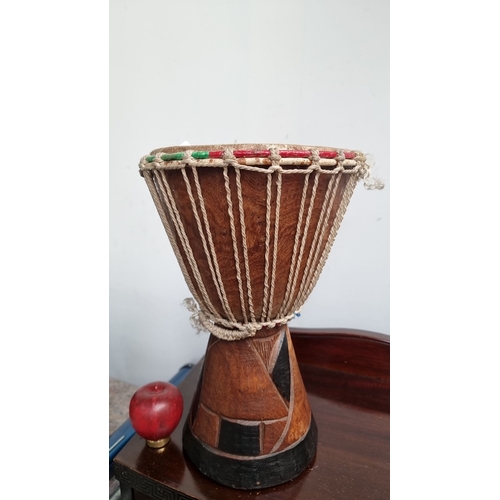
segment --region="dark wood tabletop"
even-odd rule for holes
[[[179,425],[172,435],[172,440],[165,448],[157,450],[147,447],[143,439],[136,434],[115,459],[115,474],[122,488],[122,500],[166,499],[170,500],[195,499],[228,500],[258,498],[269,500],[298,499],[331,499],[382,500],[389,499],[389,465],[390,439],[389,411],[390,407],[389,336],[366,331],[330,329],[291,329],[292,339],[309,400],[318,428],[318,448],[315,460],[298,478],[280,486],[261,490],[245,491],[223,487],[203,476],[184,456],[182,450],[182,430],[203,364],[201,360],[179,386],[184,398],[184,413]]]

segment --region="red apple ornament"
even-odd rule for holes
[[[177,426],[182,415],[183,409],[183,400],[181,392],[173,385],[167,382],[157,381],[143,386],[135,392],[130,402],[129,411],[130,419],[133,427],[138,434],[145,439],[148,446],[155,448],[160,448],[166,445],[170,440],[170,436]]]

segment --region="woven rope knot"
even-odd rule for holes
[[[144,173],[143,171],[148,169],[146,158],[146,156],[145,156],[143,157],[142,157],[139,163],[139,173],[141,177],[144,177]]]
[[[234,155],[233,150],[229,148],[225,148],[223,152],[222,158],[225,162],[227,164],[232,166],[236,166],[238,163],[236,158]]]
[[[191,324],[198,332],[207,331],[219,338],[227,341],[240,340],[245,338],[252,337],[262,328],[272,328],[278,325],[284,325],[294,318],[298,313],[300,316],[300,309],[283,317],[278,318],[268,321],[243,323],[237,322],[232,322],[220,317],[214,317],[210,314],[200,309],[193,298],[187,298],[183,301],[183,305],[192,313],[190,319]]]
[[[311,164],[319,167],[320,158],[319,151],[318,149],[312,149],[310,158]]]
[[[154,169],[157,164],[157,162],[153,160],[152,162],[150,156],[145,156],[140,160],[139,167],[142,169],[150,170]]]
[[[280,156],[278,148],[270,148],[270,152],[269,159],[271,160],[273,168],[274,166],[278,166],[280,161],[281,161],[281,156]]]
[[[193,150],[186,150],[183,154],[182,158],[182,162],[183,162],[188,166],[192,166],[190,165],[196,164],[196,162],[192,157]]]
[[[142,177],[144,177],[144,171],[152,171],[156,169],[163,160],[159,159],[157,154],[153,158],[150,154],[146,156],[142,157],[139,163],[139,172]]]
[[[185,306],[192,314],[190,318],[191,325],[196,329],[199,334],[202,331],[207,331],[221,339],[229,341],[236,340],[240,340],[245,338],[254,336],[259,329],[261,328],[260,325],[231,323],[234,328],[225,328],[217,325],[204,311],[200,310],[193,298],[187,298],[182,302]],[[224,322],[222,318],[220,322]]]

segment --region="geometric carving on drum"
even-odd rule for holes
[[[204,379],[200,397],[200,402],[216,414],[226,418],[236,420],[259,421],[283,418],[288,415],[288,407],[262,362],[260,356],[254,346],[251,339],[244,339],[238,342],[232,342],[219,340],[212,343],[207,350],[203,378]],[[221,381],[221,366],[225,371],[224,376]],[[255,384],[256,379],[259,383]]]
[[[287,336],[284,332],[281,338],[281,345],[272,373],[272,379],[278,390],[285,400],[288,402],[290,401],[290,386],[291,382],[290,367],[289,352]]]
[[[284,430],[286,423],[286,419],[279,420],[266,422],[263,425],[261,441],[262,441],[262,454],[269,454],[278,440],[281,436]]]
[[[271,373],[275,363],[279,349],[279,345],[276,345],[282,334],[282,332],[279,332],[274,335],[268,337],[260,338],[253,338],[253,343],[256,349],[263,361],[269,373]]]
[[[286,436],[284,437],[283,441],[276,451],[280,451],[296,443],[298,439],[304,436],[309,428],[311,421],[311,411],[307,395],[299,369],[293,369],[291,374],[292,396],[294,402],[290,404],[291,408],[290,417],[290,423],[288,427]],[[291,357],[291,366],[298,367],[296,360],[295,353],[293,348],[288,350]]]
[[[203,384],[203,370],[202,368],[198,383],[195,393],[192,400],[191,409],[188,416],[189,424],[192,428],[196,419],[199,406],[200,406],[200,402],[201,388]]]
[[[192,432],[200,439],[204,442],[213,447],[217,447],[219,440],[219,433],[221,425],[220,422],[220,416],[211,411],[204,404],[199,404],[197,411],[197,415],[192,426]]]
[[[190,431],[201,441],[224,454],[243,456],[261,456],[281,451],[294,446],[307,434],[311,423],[311,411],[287,327],[264,338],[245,339],[233,343],[211,337],[205,363],[202,391],[199,402],[194,409],[196,414]],[[220,379],[220,369],[214,374],[214,367],[224,366],[227,374]],[[209,381],[217,375],[219,384]],[[233,396],[227,399],[226,389]],[[259,384],[253,383],[258,376]],[[233,381],[236,388],[230,387]]]
[[[258,422],[243,424],[222,419],[220,433],[219,445],[218,447],[221,451],[235,455],[244,456],[258,456],[260,453],[260,427]]]

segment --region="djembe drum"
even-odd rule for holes
[[[203,369],[183,433],[184,453],[203,474],[224,485],[244,489],[256,489],[277,485],[297,477],[312,461],[316,453],[317,431],[295,355],[287,324],[300,310],[316,283],[329,253],[357,181],[370,175],[363,153],[337,149],[282,145],[176,146],[156,150],[140,161],[140,172],[146,181],[189,288],[195,300],[187,299],[193,325],[210,333]]]

